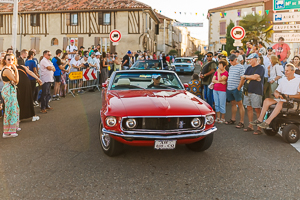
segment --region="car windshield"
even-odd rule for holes
[[[192,63],[192,60],[187,58],[177,58],[176,60],[175,58],[175,63]]]
[[[168,89],[166,90],[180,89],[180,90],[184,89],[180,81],[174,73],[162,72],[130,72],[126,71],[128,72],[119,72],[115,75],[113,80],[112,81],[111,90],[123,90],[136,89],[140,89],[144,90],[145,89],[149,90],[154,89]]]
[[[152,70],[160,70],[161,68],[161,61],[159,60],[144,60],[142,61],[138,61],[129,69],[132,70],[145,70],[143,69]]]

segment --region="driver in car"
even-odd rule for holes
[[[250,124],[255,125],[263,129],[265,129],[269,128],[269,125],[272,121],[280,112],[283,106],[283,103],[286,101],[283,96],[285,95],[288,99],[293,98],[295,98],[300,99],[300,79],[294,76],[295,72],[295,68],[296,69],[294,65],[290,63],[288,63],[285,67],[285,75],[280,82],[279,86],[277,88],[274,92],[275,99],[268,98],[264,100],[263,106],[262,110],[258,119],[252,122],[250,122]],[[276,104],[275,108],[272,112],[268,119],[266,119],[263,123],[263,119],[270,105]]]
[[[164,84],[160,82],[161,78],[161,75],[157,75],[153,74],[152,77],[153,83],[150,84],[150,86],[149,84],[147,88],[152,88],[154,85],[154,87],[157,86]]]

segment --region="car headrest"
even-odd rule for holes
[[[130,80],[127,78],[123,79],[119,79],[117,83],[117,85],[130,85]]]

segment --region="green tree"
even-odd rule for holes
[[[242,41],[245,46],[246,42],[251,41],[255,44],[256,44],[260,41],[268,43],[268,44],[272,42],[270,39],[271,38],[274,31],[272,29],[272,25],[269,23],[270,19],[266,15],[262,15],[262,16],[257,14],[253,15],[254,14],[247,14],[239,23],[239,25],[243,27],[245,29],[246,33],[245,37]]]
[[[173,49],[169,51],[171,52],[167,53],[170,55],[177,55],[178,54],[177,50]]]
[[[226,41],[226,45],[225,49],[227,52],[228,57],[230,55],[230,51],[236,48],[233,46],[234,40],[231,36],[230,31],[231,33],[231,29],[235,26],[232,20],[230,20],[230,22],[228,26],[227,27]]]

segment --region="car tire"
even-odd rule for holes
[[[187,148],[188,148],[193,151],[197,152],[201,152],[207,150],[211,145],[213,141],[213,133],[210,134],[203,139],[194,143],[188,144],[186,144]]]
[[[101,122],[101,120],[99,124],[99,129],[98,134],[99,132],[99,139],[100,145],[102,149],[105,154],[111,157],[116,156],[121,154],[123,149],[123,144],[119,142],[112,138],[109,134],[105,134],[102,132],[102,128],[103,126]]]
[[[275,136],[276,135],[278,131],[274,131],[273,129],[263,129],[264,133],[269,136]]]
[[[282,131],[282,137],[285,142],[290,143],[296,143],[299,139],[299,134],[300,132],[298,126],[294,124],[290,124],[286,126],[285,126]]]

